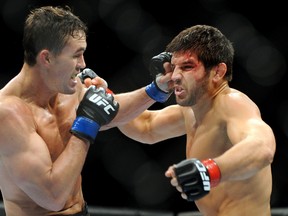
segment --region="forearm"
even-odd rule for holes
[[[58,153],[54,152],[50,154],[47,150],[45,143],[41,143],[41,139],[37,140],[37,136],[34,136],[33,143],[27,148],[26,142],[24,141],[26,147],[20,152],[4,159],[6,161],[10,163],[8,167],[11,173],[11,179],[13,179],[13,184],[15,184],[32,200],[40,206],[51,211],[58,211],[62,209],[71,195],[78,180],[80,184],[81,172],[89,147],[89,143],[86,143],[76,137],[72,136],[70,140],[63,151]],[[4,190],[11,190],[9,187]],[[54,157],[59,154],[57,159]]]
[[[128,123],[120,126],[118,126],[119,130],[124,134],[130,138],[142,143],[153,144],[167,139],[172,138],[178,137],[184,135],[186,132],[182,110],[181,106],[175,105],[171,105],[159,110],[146,110],[137,117]]]
[[[87,154],[89,146],[89,142],[84,142],[76,137],[72,136],[64,151],[60,155],[55,161],[51,164],[47,168],[45,173],[39,174],[35,173],[35,175],[39,175],[43,177],[38,179],[42,182],[31,182],[29,181],[22,185],[24,191],[37,203],[44,208],[48,209],[52,211],[57,211],[61,210],[64,206],[75,187],[76,183],[80,180],[81,173]]]
[[[67,201],[67,198],[71,193],[75,186],[75,184],[80,176],[87,156],[90,144],[89,142],[79,138],[75,136],[71,136],[70,140],[65,149],[53,164],[53,170],[51,174],[52,179],[50,180],[55,183],[53,192],[56,197],[60,197],[64,194],[63,199]]]
[[[143,123],[146,120],[142,120],[141,116],[140,116],[128,123],[120,126],[118,126],[118,128],[123,134],[132,139],[138,142],[140,142],[146,144],[154,144],[155,142],[152,137],[150,131],[149,133],[146,127],[147,124]],[[140,124],[142,125],[139,125]]]
[[[149,97],[145,91],[145,87],[142,88],[131,92],[118,94],[114,95],[115,101],[116,101],[120,104],[118,113],[114,119],[108,124],[101,127],[101,130],[119,126],[127,123],[139,115],[153,104],[156,102],[156,101]]]

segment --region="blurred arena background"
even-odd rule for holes
[[[263,119],[273,128],[277,141],[277,150],[272,167],[273,175],[273,193],[271,199],[274,215],[288,215],[287,211],[281,209],[288,207],[288,174],[287,170],[288,158],[288,100],[287,93],[288,87],[287,60],[288,44],[287,35],[288,29],[286,8],[283,1],[276,0],[272,2],[256,1],[252,3],[258,7],[251,7],[252,1],[206,0],[181,0],[173,1],[153,0],[57,0],[0,0],[1,47],[0,88],[19,72],[23,63],[22,36],[23,22],[29,10],[37,6],[50,5],[69,5],[80,18],[89,25],[88,46],[85,56],[87,67],[91,68],[108,81],[110,89],[117,93],[130,91],[146,85],[153,79],[149,75],[148,64],[151,57],[163,51],[167,43],[184,28],[197,24],[206,24],[216,26],[233,42],[236,52],[234,70],[234,79],[230,85],[249,95],[258,105],[262,113]],[[106,215],[178,215],[197,210],[194,204],[184,201],[163,175],[168,166],[185,158],[185,137],[174,138],[151,146],[136,142],[126,137],[116,128],[98,134],[95,145],[91,147],[83,172],[83,191],[90,208],[111,210],[101,215]],[[164,104],[155,104],[150,109],[157,109],[175,103],[173,96]],[[117,213],[123,209],[122,213],[112,214],[114,208]]]

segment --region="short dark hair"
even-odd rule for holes
[[[195,25],[180,32],[166,47],[166,51],[171,53],[176,52],[187,52],[195,53],[203,64],[206,70],[210,69],[214,66],[216,66],[220,63],[225,63],[227,66],[227,71],[225,75],[225,80],[232,81],[232,72],[234,53],[234,49],[231,42],[220,32],[220,30],[214,27],[206,25]]]
[[[86,24],[81,21],[80,18],[73,14],[71,8],[67,6],[62,7],[45,6],[31,10],[25,21],[23,37],[24,61],[31,66],[35,65],[36,61],[36,57],[39,52],[43,49],[47,49],[55,54],[59,54],[65,46],[70,36],[75,37],[79,36],[80,32],[84,33],[85,38],[88,30]]]

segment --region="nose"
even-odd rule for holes
[[[180,70],[176,68],[173,70],[173,72],[171,78],[171,80],[175,82],[179,80],[180,80],[182,75],[181,70]]]
[[[82,69],[86,68],[86,64],[84,59],[84,55],[82,55],[82,56],[78,58],[78,62],[77,63],[81,69]]]

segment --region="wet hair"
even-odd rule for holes
[[[216,28],[211,26],[203,25],[195,25],[180,32],[166,47],[166,51],[171,53],[176,52],[188,52],[196,54],[198,58],[203,64],[207,72],[214,66],[216,66],[220,63],[225,63],[227,66],[227,71],[225,75],[225,80],[232,81],[232,70],[234,54],[234,49],[231,42]]]
[[[25,21],[23,36],[24,61],[31,66],[36,65],[36,57],[39,52],[44,49],[47,49],[56,55],[61,53],[62,49],[64,48],[68,41],[71,36],[75,38],[80,37],[87,37],[87,28],[86,24],[81,21],[77,16],[73,14],[71,9],[67,6],[62,7],[45,6],[31,10],[27,17]]]

